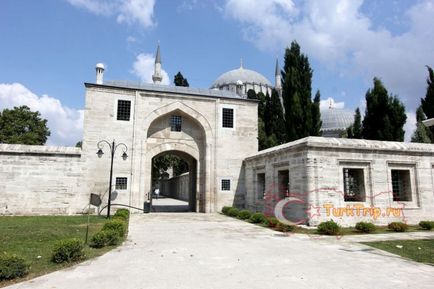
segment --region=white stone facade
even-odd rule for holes
[[[370,221],[380,225],[385,225],[393,221],[398,221],[416,224],[421,220],[434,220],[434,145],[420,144],[316,137],[309,137],[259,152],[245,160],[245,165],[247,190],[246,197],[246,207],[255,211],[265,211],[272,214],[276,213],[275,207],[278,202],[283,208],[284,214],[290,222],[313,225],[332,219],[345,226],[353,225],[360,221]],[[344,183],[349,181],[344,176],[346,170],[350,170],[359,178],[358,183],[362,191],[358,200],[349,195]],[[279,175],[288,174],[288,193],[284,184],[279,183]],[[407,194],[398,197],[399,183]],[[265,184],[263,184],[263,178],[265,173]]]

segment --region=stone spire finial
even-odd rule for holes
[[[278,62],[278,58],[276,58],[275,72],[275,76],[276,76],[280,75],[280,71]]]
[[[157,49],[155,60],[155,63],[160,63],[161,65],[161,61],[160,48],[160,43],[158,40]]]
[[[161,67],[161,62],[160,45],[158,41],[156,56],[155,55],[154,73],[152,76],[152,77],[154,84],[160,84],[162,80]]]

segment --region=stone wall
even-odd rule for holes
[[[268,210],[274,212],[275,205],[281,200],[293,221],[315,225],[321,222],[332,219],[345,226],[349,226],[361,221],[370,221],[380,225],[385,225],[393,221],[400,221],[415,224],[422,220],[434,220],[434,189],[433,185],[434,145],[408,143],[310,137],[262,151],[245,160],[247,188],[246,206],[253,210]],[[280,191],[276,186],[276,172],[278,167],[286,168],[289,172],[290,185],[289,198],[268,196],[262,201],[258,196],[258,181],[256,180],[258,173],[264,172],[266,176],[266,189],[269,193]],[[363,197],[359,200],[350,199],[344,183],[344,172],[349,169],[357,171],[360,177],[357,188],[361,190]],[[394,192],[398,183],[392,176],[393,172],[403,172],[406,178],[401,181],[402,186],[408,193],[406,199],[398,197]]]
[[[0,144],[0,215],[6,215],[13,214],[18,215],[71,214],[80,213],[87,209],[88,197],[82,194],[83,180],[81,149],[72,147],[56,147]]]
[[[190,186],[190,178],[189,173],[185,173],[168,179],[160,180],[160,194],[169,197],[189,202]]]

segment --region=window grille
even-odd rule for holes
[[[132,101],[124,100],[118,100],[117,109],[117,120],[125,121],[129,121],[130,120],[131,102]]]

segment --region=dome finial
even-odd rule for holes
[[[241,56],[240,61],[240,67],[242,70],[243,66],[243,59]]]
[[[333,109],[333,100],[331,99],[329,99],[329,109]]]

